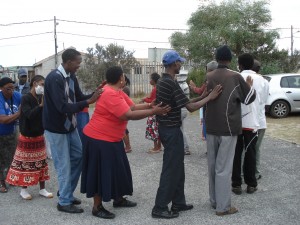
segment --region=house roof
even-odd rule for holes
[[[33,67],[36,67],[41,65],[45,62],[50,60],[55,57],[55,54],[52,55],[44,59],[39,61],[34,64],[33,63]],[[63,51],[58,52],[57,55],[61,55],[66,49],[76,49],[75,47],[71,46],[67,48],[62,50]],[[79,52],[83,55],[84,55],[87,53]]]

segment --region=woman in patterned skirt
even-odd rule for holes
[[[30,85],[31,91],[22,97],[21,104],[20,127],[20,134],[14,158],[9,170],[6,180],[9,184],[22,187],[20,194],[22,198],[28,200],[32,199],[32,197],[28,192],[26,187],[40,184],[40,189],[39,194],[47,198],[52,198],[53,194],[48,192],[45,188],[45,181],[50,179],[48,172],[48,166],[46,160],[46,153],[44,135],[43,137],[44,131],[42,124],[43,95],[44,91],[44,76],[37,75],[32,78]]]
[[[149,116],[147,120],[147,125],[145,134],[145,138],[154,142],[154,147],[150,149],[149,149],[148,153],[159,153],[161,150],[161,142],[159,138],[158,130],[158,126],[155,115],[151,116]],[[150,104],[155,100],[156,96],[156,86],[157,82],[160,77],[160,75],[156,73],[152,73],[150,76],[150,83],[153,87],[152,91],[150,95],[151,96],[146,97],[141,100],[141,103],[145,102]]]

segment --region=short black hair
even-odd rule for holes
[[[81,53],[74,49],[73,49],[69,48],[71,49],[67,49],[63,52],[62,56],[62,60],[64,64],[65,63],[69,60],[71,60],[71,61],[76,59],[76,57],[81,55]]]
[[[242,66],[244,70],[252,70],[252,69],[254,62],[254,57],[249,53],[244,53],[238,56],[238,64]]]
[[[119,81],[121,76],[123,75],[123,71],[121,67],[117,66],[113,66],[109,68],[106,72],[106,80],[108,83],[115,84]]]
[[[157,73],[155,72],[150,75],[152,80],[156,83],[157,83],[157,82],[160,77],[161,76]]]
[[[216,61],[229,61],[229,63],[232,59],[232,54],[230,48],[226,45],[222,45],[224,46],[221,46],[216,49],[216,53],[215,55]]]
[[[41,75],[35,75],[31,80],[30,85],[30,89],[32,87],[34,82],[39,82],[41,80],[46,80],[44,79],[46,78]]]
[[[260,71],[261,65],[261,64],[258,60],[254,59],[254,63],[252,69],[254,71],[257,73]]]

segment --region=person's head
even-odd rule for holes
[[[239,69],[240,71],[247,70],[252,70],[252,69],[254,62],[254,58],[251,54],[247,53],[244,53],[238,56],[238,63]]]
[[[215,57],[217,62],[220,63],[225,64],[229,64],[231,62],[232,58],[232,54],[230,49],[227,45],[223,45],[219,47],[216,50]]]
[[[80,52],[74,49],[68,49],[64,51],[62,55],[62,64],[66,72],[75,73],[80,67],[81,61],[82,63],[82,58]]]
[[[216,61],[213,61],[209,62],[206,66],[206,72],[210,72],[216,69],[217,69],[218,65],[218,63]]]
[[[257,73],[259,73],[261,67],[261,63],[259,61],[255,59],[254,62],[252,69],[254,71]]]
[[[150,84],[152,85],[156,85],[158,80],[160,77],[161,76],[157,73],[155,72],[151,74],[150,77]]]
[[[22,68],[21,67],[18,71],[18,75],[19,83],[20,85],[24,85],[27,81],[27,78],[28,74],[26,69]]]
[[[111,66],[106,72],[106,79],[107,83],[112,85],[116,85],[120,87],[123,87],[125,82],[125,76],[121,67],[117,66]]]
[[[45,78],[43,76],[39,75],[35,75],[31,80],[30,85],[31,91],[35,90],[33,91],[37,94],[35,95],[40,95],[44,94],[44,84]]]
[[[5,78],[0,79],[0,87],[2,91],[3,95],[6,99],[8,99],[12,98],[13,93],[14,91],[14,87],[15,89],[14,84],[15,82],[8,77],[3,77]]]
[[[179,74],[181,66],[182,63],[185,62],[185,59],[180,56],[177,52],[173,50],[169,50],[163,55],[162,62],[168,73],[171,73],[172,75]]]

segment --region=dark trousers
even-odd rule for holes
[[[255,148],[257,140],[257,132],[255,132],[247,130],[243,130],[242,134],[238,136],[237,144],[236,145],[235,153],[233,165],[232,180],[232,187],[241,186],[242,182],[241,173],[241,164],[242,160],[244,160],[243,172],[244,172],[244,180],[247,185],[252,187],[256,187],[257,185],[257,181],[255,176],[256,166],[256,152]],[[245,155],[244,159],[242,159],[242,153],[244,149],[245,151]]]
[[[180,127],[169,127],[159,126],[158,130],[161,141],[164,147],[163,163],[159,186],[157,193],[155,202],[155,206],[156,210],[168,210],[168,205],[171,201],[174,204],[186,204],[184,190],[185,177],[184,164],[184,148],[183,135]]]

